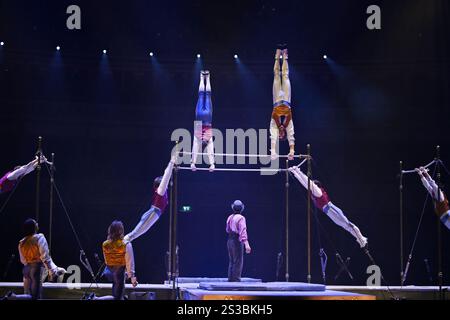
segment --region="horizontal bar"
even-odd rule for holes
[[[415,169],[411,170],[402,170],[401,174],[402,173],[403,174],[416,173]],[[425,166],[423,166],[423,168],[427,168],[434,164],[437,161],[435,160],[434,160]]]
[[[263,172],[261,171],[270,172],[276,172],[287,171],[287,169],[283,169],[259,168],[260,169],[254,168],[214,168],[216,169],[210,171],[225,171],[244,172]],[[202,168],[204,167],[197,168],[193,170],[190,166],[178,166],[177,168],[181,170],[200,171],[209,171],[211,170],[208,168]]]
[[[239,154],[221,153],[215,153],[212,155],[217,156],[221,156],[240,157],[259,157],[269,157],[272,155],[268,154],[269,155],[263,154]],[[311,156],[300,154],[296,155],[293,155],[293,158],[307,158]],[[184,155],[192,155],[192,152],[183,151],[179,152]],[[287,158],[290,156],[286,155],[277,155],[277,158]],[[197,153],[197,155],[202,155],[200,156],[209,155],[208,153],[207,153]]]
[[[305,163],[308,159],[305,159],[299,163],[296,167],[298,168]]]

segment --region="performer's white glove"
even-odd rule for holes
[[[295,166],[291,167],[289,167],[288,170],[289,172],[293,173],[297,171],[298,169],[299,171],[299,168]]]
[[[59,267],[54,268],[56,269],[50,270],[49,269],[48,276],[49,281],[53,281],[54,279],[59,277],[59,276],[63,275],[68,272],[63,268]]]

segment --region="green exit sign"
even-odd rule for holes
[[[179,212],[183,213],[187,213],[192,212],[192,207],[188,205],[184,205],[179,208]]]

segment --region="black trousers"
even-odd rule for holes
[[[44,271],[44,267],[42,263],[34,263],[26,265],[23,268],[24,294],[19,294],[9,299],[24,300],[36,300],[42,298],[42,280]]]
[[[105,271],[104,269],[103,275],[108,281],[112,282],[112,296],[117,300],[123,300],[125,292],[125,266],[106,266]]]
[[[228,277],[228,281],[233,282],[238,282],[241,280],[241,276],[243,267],[243,257],[244,247],[243,243],[239,241],[239,236],[235,233],[230,233],[228,237],[227,245],[229,257]]]

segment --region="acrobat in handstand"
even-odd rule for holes
[[[198,98],[196,109],[196,118],[194,128],[194,134],[192,150],[191,169],[196,170],[197,157],[200,147],[202,151],[205,144],[208,155],[209,165],[210,172],[215,169],[214,158],[214,150],[212,128],[212,116],[213,110],[211,96],[210,71],[202,70],[200,74],[200,80]]]
[[[288,51],[285,47],[283,50],[279,49],[276,49],[274,69],[273,92],[273,109],[270,123],[271,155],[271,159],[277,159],[276,146],[277,140],[288,140],[290,149],[288,156],[288,160],[292,160],[295,152],[295,148],[294,127],[292,119],[291,104],[291,85],[289,77],[288,55]],[[282,58],[282,62],[281,77],[280,75],[280,55]]]
[[[355,237],[357,241],[361,248],[366,248],[368,243],[368,239],[362,235],[358,227],[348,220],[343,211],[331,202],[326,191],[322,186],[319,181],[315,180],[310,180],[311,197],[316,207],[321,210],[329,217],[333,220],[333,222],[341,227]],[[295,166],[288,169],[307,190],[308,188],[308,178],[298,167]]]
[[[440,219],[443,224],[450,230],[450,209],[448,200],[446,196],[442,190],[438,186],[428,173],[426,168],[421,167],[414,170],[418,173],[423,184],[431,196],[434,202],[435,212]]]

